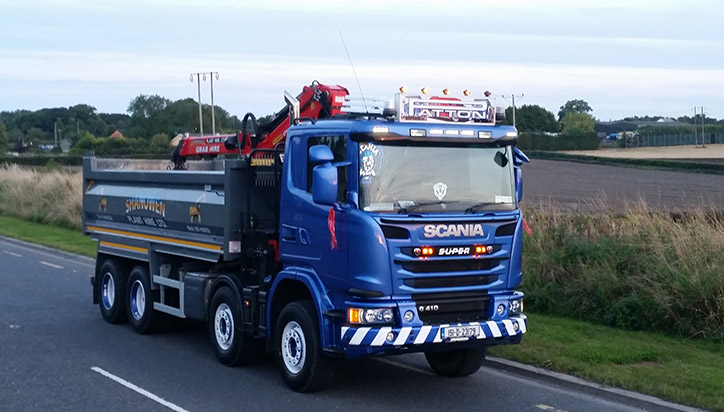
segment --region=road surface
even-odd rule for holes
[[[420,354],[346,362],[335,386],[325,391],[312,394],[298,394],[285,387],[270,358],[252,367],[230,368],[219,364],[214,356],[204,327],[188,325],[173,332],[147,336],[136,335],[128,325],[111,325],[103,322],[97,307],[92,305],[89,278],[94,268],[91,260],[31,248],[0,237],[0,411],[190,411],[443,411],[465,410],[488,411],[551,411],[555,412],[638,411],[635,407],[602,399],[545,381],[537,381],[513,373],[485,367],[471,377],[459,379],[442,378],[433,375]]]

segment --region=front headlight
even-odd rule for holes
[[[394,322],[394,314],[392,308],[349,308],[348,311],[347,322],[353,324],[389,324]]]

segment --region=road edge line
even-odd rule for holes
[[[60,256],[66,259],[77,260],[84,264],[95,266],[95,259],[90,257],[65,251],[42,245],[21,240],[5,236],[0,236],[0,240],[4,241],[8,243],[47,253],[53,255]]]
[[[704,412],[704,410],[671,402],[657,397],[588,381],[577,377],[501,358],[487,356],[484,365],[495,369],[509,371],[521,375],[547,381],[562,386],[570,388],[602,398],[624,403],[632,404],[650,411],[659,411]]]

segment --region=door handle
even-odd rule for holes
[[[309,234],[307,230],[303,228],[299,228],[299,233],[300,243],[303,245],[309,245],[311,244],[311,240]]]
[[[296,239],[297,229],[296,227],[286,225],[282,225],[281,231],[281,235],[282,241],[294,243],[296,243]]]

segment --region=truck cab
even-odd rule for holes
[[[526,330],[526,317],[522,313],[522,293],[514,289],[521,284],[522,217],[518,206],[522,191],[519,165],[528,159],[514,147],[518,134],[512,126],[481,125],[471,122],[400,121],[400,116],[395,119],[335,119],[304,123],[288,130],[281,189],[280,256],[284,268],[271,288],[272,301],[276,285],[293,278],[315,292],[319,326],[323,348],[330,353],[341,353],[348,358],[384,353],[425,352],[435,372],[458,376],[479,368],[486,346],[519,342]],[[451,109],[444,101],[440,107]]]

